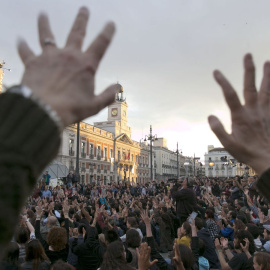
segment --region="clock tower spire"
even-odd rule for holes
[[[127,110],[128,106],[126,100],[126,98],[124,98],[124,91],[122,85],[118,84],[119,86],[119,92],[117,93],[116,94],[114,103],[108,106],[108,118],[106,122],[103,122],[95,123],[95,126],[109,131],[113,133],[117,136],[123,133],[127,134],[130,138],[131,136],[131,129],[127,124]]]

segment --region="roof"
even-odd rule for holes
[[[226,148],[214,148],[208,151],[211,152],[216,152],[224,151],[228,152],[224,149]]]

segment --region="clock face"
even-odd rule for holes
[[[118,111],[117,111],[116,107],[114,110],[113,108],[111,112],[112,116],[117,116]]]

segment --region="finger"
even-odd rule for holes
[[[227,79],[223,76],[221,72],[217,71],[214,71],[214,77],[217,82],[221,87],[223,91],[224,96],[228,105],[230,109],[232,114],[239,112],[239,111],[242,107],[242,106],[239,99],[237,94]]]
[[[265,104],[269,103],[270,99],[270,63],[268,60],[264,65],[263,77],[259,93],[259,101],[261,104]]]
[[[158,261],[156,258],[154,261],[150,262],[150,267],[154,266],[154,263],[155,265]]]
[[[245,69],[244,76],[244,94],[245,102],[247,105],[251,105],[256,104],[257,100],[257,92],[255,84],[255,68],[251,54],[247,54],[244,58],[244,71]]]
[[[17,44],[18,50],[18,54],[19,52],[20,57],[24,64],[26,64],[29,60],[35,56],[33,52],[29,47],[25,40],[22,40],[22,39],[18,41],[18,46]]]
[[[104,28],[101,33],[100,33],[89,47],[86,52],[87,55],[89,55],[89,60],[90,58],[91,66],[95,69],[93,70],[97,70],[99,64],[111,41],[115,32],[115,27],[114,23],[108,23]]]
[[[87,8],[86,7],[82,7],[79,11],[68,37],[66,44],[66,47],[69,47],[77,49],[81,49],[83,41],[85,36],[87,23],[89,18],[89,12]]]
[[[39,36],[40,44],[43,50],[46,49],[51,48],[56,46],[55,43],[54,37],[52,33],[48,17],[46,14],[42,13],[41,13],[38,18],[38,22]],[[46,40],[52,42],[47,42],[46,44]],[[54,41],[54,45],[53,43]]]
[[[112,85],[109,87],[99,95],[95,96],[92,100],[91,102],[91,106],[87,106],[89,107],[91,111],[89,113],[92,115],[96,114],[101,110],[109,105],[114,102],[116,93],[119,92],[119,84],[115,84],[117,85]]]
[[[225,130],[222,124],[218,118],[212,115],[213,116],[209,116],[208,119],[209,124],[212,130],[223,145],[225,148],[231,145],[231,141],[230,136]]]

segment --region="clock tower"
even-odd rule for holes
[[[119,83],[119,92],[116,94],[114,103],[108,106],[108,120],[105,122],[98,122],[93,124],[99,128],[104,129],[113,133],[117,136],[123,133],[124,133],[130,137],[131,137],[131,129],[127,124],[127,110],[128,106],[125,98],[124,97],[124,93],[123,88]]]

